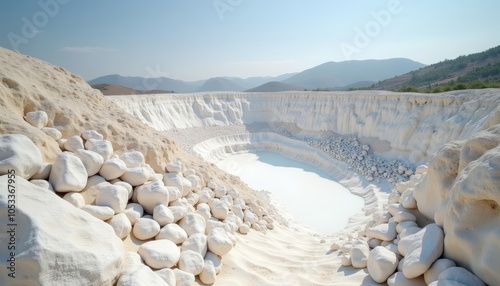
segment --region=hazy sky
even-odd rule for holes
[[[0,46],[22,52],[64,67],[88,80],[107,74],[150,77],[163,76],[186,80],[198,80],[218,76],[235,76],[242,77],[276,75],[300,71],[328,61],[343,61],[353,59],[380,59],[403,57],[429,64],[463,55],[482,51],[500,44],[500,0],[467,1],[451,0],[352,0],[348,1],[322,0],[152,0],[148,1],[128,0],[48,0],[16,1],[12,0],[0,2]]]

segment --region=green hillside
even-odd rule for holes
[[[360,89],[372,89],[402,91],[429,92],[440,92],[452,90],[477,88],[500,87],[500,46],[482,52],[459,57],[452,60],[446,60],[393,78],[387,79],[371,86]]]

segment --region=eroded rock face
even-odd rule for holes
[[[416,186],[414,194],[420,211],[425,215],[434,219],[438,225],[442,225],[445,234],[444,245],[444,256],[453,260],[472,271],[487,284],[494,284],[500,281],[500,273],[497,266],[500,255],[500,146],[500,125],[496,125],[487,130],[477,133],[469,139],[465,141],[445,145],[431,162],[427,175],[423,182],[427,183]]]
[[[107,224],[91,215],[72,206],[49,190],[35,186],[20,177],[16,177],[16,205],[15,224],[16,242],[15,246],[16,262],[16,285],[113,285],[120,273],[123,253],[123,246],[121,240],[115,236],[113,229]],[[0,192],[1,241],[10,241],[7,225],[8,213],[7,192]],[[0,251],[0,285],[10,285],[8,263],[6,258],[10,257],[6,247],[2,247]],[[3,191],[8,189],[8,177],[3,175],[0,179],[0,187]],[[43,215],[39,214],[43,209]]]
[[[413,194],[417,202],[417,205],[420,212],[430,219],[434,219],[434,216],[438,208],[448,195],[448,193],[451,188],[458,173],[460,153],[462,147],[462,143],[456,142],[452,142],[443,146],[434,157],[430,160],[426,177],[415,190]]]
[[[461,264],[466,266],[488,284],[493,285],[500,280],[500,274],[498,270],[498,259],[500,255],[500,178],[499,174],[500,166],[500,146],[487,152],[477,160],[468,164],[458,177],[448,204],[442,207],[444,221],[445,239],[445,255]]]
[[[33,142],[29,138],[24,135],[18,134],[2,134],[0,137],[0,174],[7,174],[10,169],[15,169],[16,175],[28,179],[41,169],[42,165],[43,165],[42,156],[39,150]]]

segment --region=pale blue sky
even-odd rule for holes
[[[236,76],[241,77],[277,75],[300,71],[328,61],[342,61],[350,59],[380,59],[403,57],[429,64],[471,53],[482,51],[500,44],[500,0],[465,1],[447,0],[353,0],[349,1],[319,0],[152,0],[148,1],[126,0],[47,0],[17,1],[11,0],[0,2],[0,46],[19,51],[64,67],[88,80],[107,74],[150,77],[163,76],[186,80],[198,80],[218,76]]]

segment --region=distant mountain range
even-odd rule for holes
[[[395,90],[408,91],[425,91],[438,92],[456,89],[474,88],[495,87],[500,86],[500,46],[482,52],[459,57],[452,60],[447,60],[418,69],[393,78],[389,78],[371,86],[367,83],[368,89]]]
[[[148,94],[173,93],[171,92],[173,91],[157,90],[138,90],[118,85],[110,84],[93,84],[92,87],[101,91],[103,95],[127,95]]]
[[[88,82],[90,85],[103,84],[119,85],[137,90],[165,90],[183,93],[192,92],[217,91],[258,91],[263,92],[270,91],[307,90],[319,89],[324,90],[346,90],[352,87],[370,84],[424,67],[425,65],[408,59],[400,58],[395,59],[334,62],[328,62],[299,73],[291,73],[273,77],[253,77],[244,79],[235,77],[218,77],[197,81],[184,81],[163,77],[155,78],[128,77],[117,75],[109,75],[97,78]]]

